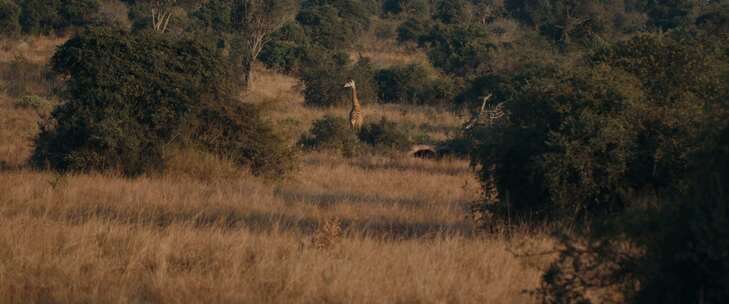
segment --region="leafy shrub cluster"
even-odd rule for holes
[[[376,73],[375,78],[379,100],[386,103],[402,103],[415,104],[444,105],[451,101],[454,95],[455,87],[450,79],[438,76],[421,65],[417,64],[408,64],[410,65],[397,66],[387,69],[380,70]]]
[[[381,150],[390,150],[403,151],[409,149],[412,144],[412,141],[408,132],[405,128],[392,121],[390,121],[383,117],[379,122],[366,123],[360,131],[359,136],[361,141],[371,146]]]
[[[327,116],[314,122],[308,134],[304,135],[299,142],[305,149],[316,150],[334,150],[339,151],[345,155],[350,156],[355,155],[360,152],[362,147],[356,132],[350,128],[348,121],[343,118],[331,116]]]
[[[45,128],[38,137],[33,160],[39,166],[50,166],[58,170],[118,170],[130,176],[164,169],[164,150],[175,146],[206,151],[234,161],[239,165],[249,167],[254,174],[278,177],[291,170],[294,164],[293,157],[284,140],[275,135],[270,124],[261,117],[258,108],[234,100],[234,87],[225,61],[214,47],[189,40],[176,40],[170,37],[153,33],[130,34],[108,29],[93,29],[70,40],[60,47],[52,59],[52,67],[55,73],[66,76],[64,102],[52,112],[53,124]]]
[[[331,116],[327,116],[314,122],[309,132],[301,138],[299,142],[305,149],[316,150],[333,150],[341,152],[346,156],[352,156],[371,151],[371,152],[402,151],[408,149],[412,143],[411,137],[407,129],[396,123],[383,118],[377,122],[366,123],[358,133],[351,129],[347,120],[343,118]]]
[[[14,106],[20,108],[29,109],[33,109],[37,111],[43,112],[47,112],[51,106],[51,102],[39,96],[33,95],[28,95],[20,98],[15,101]]]
[[[289,74],[294,74],[299,72],[308,54],[312,53],[309,46],[311,44],[310,39],[307,35],[302,26],[297,23],[293,23],[285,26],[277,32],[272,35],[271,40],[262,50],[259,56],[259,60],[269,68]]]
[[[13,7],[12,1],[4,0],[0,5],[0,10],[9,12],[16,11],[11,16],[18,15],[17,20],[23,33],[31,34],[35,35],[57,33],[61,32],[67,28],[77,26],[83,26],[92,22],[95,15],[99,11],[100,3],[98,0],[27,0],[15,2],[19,7],[19,11]],[[16,26],[12,24],[4,26],[7,28],[15,28]],[[15,18],[10,19],[4,22],[13,23]]]
[[[20,7],[12,1],[8,0],[0,0],[0,35],[7,37],[11,37],[15,36],[20,33],[21,28],[20,25]]]
[[[475,157],[480,164],[496,164],[495,170],[481,171],[482,180],[495,175],[504,194],[509,193],[512,210],[522,210],[528,213],[560,214],[571,218],[619,210],[628,203],[629,194],[648,189],[663,191],[680,191],[686,175],[687,154],[700,144],[700,126],[713,120],[704,107],[719,108],[720,95],[708,97],[707,92],[719,92],[726,89],[720,81],[723,68],[719,53],[703,51],[698,47],[668,38],[642,36],[596,53],[590,66],[567,71],[552,67],[524,70],[502,84],[500,90],[508,93],[505,104],[510,114],[508,123],[494,129],[480,140]]]
[[[592,226],[589,233],[563,239],[561,255],[544,277],[544,284],[538,293],[546,303],[589,303],[594,290],[623,298],[599,300],[638,303],[725,302],[729,295],[725,292],[727,284],[726,223],[729,219],[729,202],[723,193],[726,188],[727,116],[726,98],[729,88],[723,80],[729,73],[724,46],[712,39],[703,40],[678,32],[668,35],[644,35],[597,50],[588,57],[585,64],[567,69],[547,65],[523,69],[506,78],[492,77],[473,81],[485,91],[493,91],[503,101],[509,115],[501,124],[483,130],[475,139],[474,162],[482,166],[479,175],[485,189],[495,183],[497,198],[488,197],[499,214],[515,216],[517,220],[547,219]]]
[[[344,84],[350,79],[355,80],[357,89],[358,98],[362,104],[370,103],[376,101],[375,87],[373,81],[374,70],[368,59],[363,58],[353,64],[351,64],[346,54],[342,53],[336,54],[331,54],[328,52],[323,51],[311,53],[311,58],[306,64],[301,73],[301,79],[305,86],[304,95],[306,105],[320,107],[327,107],[341,105],[351,104],[351,90],[348,88],[344,88]]]
[[[590,303],[594,300],[602,302],[647,303],[724,303],[729,297],[729,255],[726,250],[729,246],[729,199],[725,193],[729,175],[729,129],[726,124],[705,135],[707,143],[695,156],[691,166],[691,182],[686,192],[678,197],[643,197],[643,205],[633,206],[622,215],[608,218],[594,224],[589,235],[581,238],[561,236],[561,251],[558,258],[544,275],[543,284],[535,293],[543,303]],[[604,294],[601,298],[590,297],[590,294]]]

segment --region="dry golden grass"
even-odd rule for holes
[[[542,234],[484,235],[476,232],[464,213],[464,205],[479,197],[479,186],[465,160],[430,161],[393,156],[371,156],[349,159],[326,153],[303,154],[300,171],[294,178],[273,185],[238,171],[227,162],[208,155],[171,154],[172,174],[131,179],[101,174],[60,175],[50,172],[36,172],[21,168],[30,153],[39,115],[35,112],[14,107],[11,99],[0,95],[0,163],[5,164],[0,169],[0,303],[419,303],[524,303],[533,302],[522,290],[536,288],[548,257],[517,258],[511,251],[551,249],[553,241]],[[347,109],[307,109],[293,78],[260,70],[246,99],[264,104],[271,119],[295,138],[315,120],[326,114],[346,115]],[[429,126],[425,132],[434,137],[443,137],[463,121],[457,116],[426,108],[372,105],[364,108],[369,118],[384,116],[396,121]]]
[[[18,40],[15,39],[9,40],[0,39],[0,62],[8,62],[19,56],[25,57],[28,60],[35,63],[46,63],[56,50],[56,47],[64,43],[69,37],[35,36],[28,36]]]
[[[465,182],[472,178],[459,162],[433,166],[423,161],[414,161],[389,168],[388,161],[345,160],[325,155],[315,155],[307,158],[300,180],[277,185],[267,185],[250,178],[203,181],[173,177],[127,179],[101,175],[81,175],[61,177],[48,173],[13,171],[0,174],[0,264],[0,302],[30,303],[35,302],[162,302],[272,302],[342,302],[509,303],[529,301],[521,289],[536,287],[540,272],[513,256],[508,250],[520,242],[543,248],[550,246],[550,240],[537,236],[521,236],[511,239],[477,237],[462,217],[460,204],[473,197],[474,188]],[[340,219],[342,236],[332,233],[331,218]],[[322,237],[331,245],[317,246]]]
[[[347,117],[350,110],[348,106],[327,108],[313,108],[304,106],[304,99],[301,94],[302,88],[295,78],[288,76],[268,71],[259,67],[254,75],[251,91],[241,97],[245,101],[263,105],[268,115],[287,136],[295,141],[310,128],[312,122],[327,115]],[[383,117],[400,123],[412,125],[418,130],[435,140],[443,140],[447,138],[460,128],[465,120],[462,114],[456,114],[432,107],[422,106],[417,107],[393,104],[378,104],[368,100],[363,100],[363,112],[365,116],[365,121],[378,121]]]
[[[23,165],[30,155],[33,149],[33,137],[38,131],[38,123],[39,115],[34,109],[22,109],[15,107],[13,99],[4,95],[0,94],[0,169],[4,168],[16,168]]]

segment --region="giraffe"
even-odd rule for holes
[[[363,115],[361,107],[359,100],[357,96],[356,85],[354,80],[350,80],[343,86],[346,88],[351,88],[352,94],[352,108],[350,112],[350,126],[354,131],[359,131],[362,126],[363,122]]]

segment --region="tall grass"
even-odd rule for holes
[[[87,174],[71,175],[23,170],[40,117],[37,111],[15,106],[14,99],[0,94],[0,283],[0,303],[212,303],[327,303],[525,303],[533,301],[523,290],[538,287],[542,269],[553,259],[549,256],[518,258],[512,253],[526,248],[532,251],[552,249],[552,240],[541,233],[481,235],[464,215],[467,204],[479,197],[480,188],[465,159],[435,161],[405,158],[399,155],[346,158],[333,154],[315,152],[304,155],[299,173],[291,179],[273,185],[236,170],[228,161],[206,155],[171,150],[167,156],[168,174],[130,179],[112,175]],[[346,108],[314,109],[305,108],[295,79],[261,70],[245,99],[265,106],[268,116],[295,140],[313,121],[329,113],[346,117]],[[462,123],[458,116],[427,108],[373,105],[364,108],[369,119],[377,120],[383,116],[398,123],[411,124],[432,138],[445,137]]]

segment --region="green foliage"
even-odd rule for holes
[[[365,124],[359,133],[359,137],[361,141],[381,150],[395,150],[404,151],[410,148],[413,143],[406,129],[395,122],[390,121],[383,117],[379,122],[373,122]]]
[[[314,122],[308,134],[304,135],[298,143],[306,149],[315,150],[333,150],[338,151],[347,156],[351,156],[355,155],[361,151],[361,144],[355,131],[351,129],[347,120],[343,118],[331,116],[327,116]]]
[[[34,95],[28,95],[18,99],[14,102],[15,107],[22,108],[26,109],[43,110],[50,106],[50,102],[44,98]]]
[[[13,1],[7,0],[0,0],[0,35],[7,37],[12,37],[16,35],[20,32],[20,9]]]
[[[430,6],[429,1],[425,0],[384,0],[382,9],[384,13],[389,14],[407,14],[413,16],[421,17],[425,17],[429,16],[430,12]]]
[[[352,46],[358,35],[369,28],[370,24],[369,18],[371,13],[367,9],[362,2],[351,0],[339,0],[335,1],[306,1],[302,3],[302,9],[296,19],[298,23],[302,26],[310,39],[315,45],[329,49],[339,49]]]
[[[574,38],[588,42],[595,35],[600,35],[608,33],[614,30],[623,30],[616,26],[615,20],[620,20],[625,11],[624,7],[617,7],[613,11],[610,3],[602,2],[598,0],[569,0],[547,1],[520,0],[509,2],[508,8],[510,12],[521,17],[522,21],[537,28],[546,36],[555,42],[559,42],[564,46],[569,45]]]
[[[469,1],[463,0],[440,0],[436,5],[434,17],[435,19],[447,24],[453,24],[462,23],[467,20],[470,16],[469,8]]]
[[[117,170],[128,175],[136,175],[164,168],[164,151],[168,145],[178,145],[210,152],[233,160],[240,165],[248,166],[256,174],[277,177],[291,169],[293,162],[292,155],[254,106],[241,103],[232,98],[234,92],[226,62],[214,48],[191,40],[176,40],[168,36],[152,33],[128,34],[105,29],[95,29],[75,37],[60,47],[52,59],[53,71],[69,78],[65,85],[64,102],[52,112],[53,123],[38,135],[33,161],[40,166],[48,165],[60,171],[77,170]]]
[[[450,101],[453,97],[455,89],[452,83],[449,79],[441,77],[428,70],[422,66],[417,64],[412,64],[401,66],[395,66],[391,68],[378,71],[375,76],[375,81],[377,84],[378,97],[382,102],[391,103],[405,103],[416,104],[443,105]]]
[[[197,27],[203,28],[207,31],[211,31],[219,33],[230,32],[233,27],[233,22],[232,18],[233,14],[233,7],[231,6],[229,1],[223,0],[212,0],[205,3],[197,10],[191,14],[197,24]]]
[[[59,12],[60,16],[64,19],[66,24],[76,26],[82,26],[88,23],[92,20],[94,14],[99,10],[100,4],[98,0],[66,0],[62,2],[62,6]]]
[[[403,42],[419,42],[421,38],[426,36],[432,29],[432,23],[430,20],[423,18],[409,18],[398,27],[398,41]]]
[[[20,22],[24,33],[35,34],[48,34],[55,30],[60,22],[59,9],[61,4],[59,0],[53,0],[49,1],[45,0],[26,0],[21,3],[22,12],[20,18]]]
[[[509,196],[511,211],[571,218],[587,217],[622,210],[632,194],[647,191],[672,192],[685,188],[690,153],[702,142],[701,126],[712,119],[707,109],[718,109],[725,90],[719,75],[726,72],[726,65],[721,63],[720,54],[668,38],[652,37],[639,37],[600,52],[593,57],[592,65],[583,70],[573,68],[569,71],[552,68],[524,71],[505,81],[496,79],[482,82],[486,86],[496,87],[497,96],[504,101],[509,113],[508,123],[491,129],[477,140],[475,161],[483,165],[495,165],[495,170],[480,170],[482,181],[496,178],[501,194]]]
[[[486,73],[490,70],[489,64],[491,51],[496,47],[488,40],[488,34],[482,27],[465,25],[446,26],[440,25],[433,28],[428,35],[419,39],[421,43],[429,46],[428,56],[432,64],[450,74],[461,77]]]
[[[654,187],[675,187],[685,174],[687,169],[687,151],[693,150],[696,145],[702,141],[699,126],[706,122],[707,113],[717,111],[726,87],[722,79],[728,68],[723,58],[724,54],[707,43],[650,35],[644,35],[599,52],[593,58],[593,64],[609,65],[634,75],[646,94],[646,103],[638,110],[644,116],[640,122],[642,128],[635,151],[637,165],[645,166],[635,170],[630,174],[634,183],[641,184],[646,183]]]
[[[637,111],[640,118],[637,140],[631,150],[634,159],[630,164],[628,181],[631,186],[648,184],[655,191],[637,191],[628,210],[598,223],[592,234],[586,236],[588,243],[582,248],[573,248],[574,240],[566,240],[562,256],[545,279],[544,293],[547,299],[563,303],[584,297],[592,288],[616,288],[628,303],[723,303],[729,300],[727,270],[729,266],[728,245],[729,202],[725,193],[729,171],[727,160],[729,148],[729,131],[725,88],[720,79],[726,76],[726,67],[707,44],[643,37],[622,44],[609,51],[608,62],[638,75],[657,73],[653,79],[639,78],[646,92],[646,105]],[[595,260],[605,265],[598,274],[591,267]],[[584,265],[577,269],[567,265]],[[569,276],[578,280],[565,280]]]
[[[485,166],[495,164],[495,170],[481,169],[480,178],[485,181],[495,177],[503,193],[509,193],[512,211],[526,213],[542,212],[563,216],[577,216],[619,206],[624,199],[619,195],[625,191],[620,182],[626,166],[625,151],[632,137],[630,124],[624,120],[630,117],[628,109],[636,94],[630,84],[632,79],[608,73],[587,71],[572,73],[547,68],[528,71],[516,76],[509,83],[514,86],[502,88],[510,97],[506,104],[510,114],[509,123],[489,130],[477,138],[476,161]]]
[[[706,142],[692,158],[692,182],[689,190],[675,197],[651,197],[645,198],[626,212],[597,222],[583,239],[561,236],[562,244],[559,257],[544,275],[542,287],[535,292],[544,303],[591,303],[587,294],[619,295],[618,301],[624,303],[725,303],[729,298],[729,217],[729,199],[725,192],[729,174],[729,128],[724,122],[706,133]],[[605,303],[610,299],[595,299]]]
[[[694,1],[688,0],[653,0],[649,1],[644,1],[642,9],[646,11],[654,26],[663,29],[668,29],[688,24],[690,21]]]
[[[272,35],[270,42],[265,45],[259,56],[259,60],[267,66],[268,68],[291,74],[299,72],[304,61],[307,55],[307,49],[309,44],[308,37],[303,28],[297,23],[290,23]]]
[[[55,32],[60,32],[69,27],[74,26],[82,26],[90,22],[99,9],[100,5],[98,0],[27,0],[21,2],[21,8],[20,23],[24,33],[33,34],[49,34]]]
[[[357,85],[357,92],[361,103],[374,102],[376,98],[375,87],[373,82],[374,70],[367,59],[363,58],[353,65],[350,64],[346,53],[332,54],[326,50],[308,49],[309,53],[300,76],[305,86],[304,94],[305,104],[311,106],[326,107],[351,103],[351,94],[350,89],[344,87],[345,82],[353,78]]]

